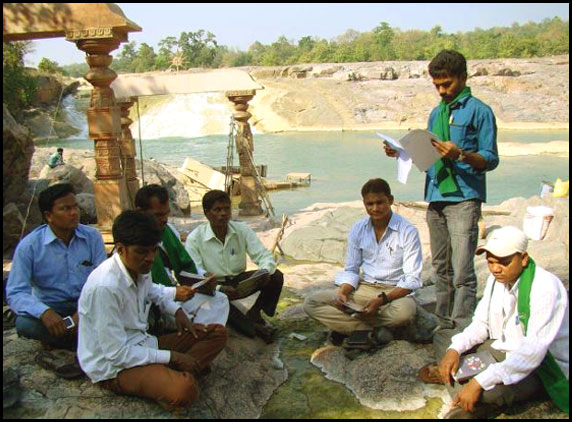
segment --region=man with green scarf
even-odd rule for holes
[[[485,173],[498,167],[497,132],[495,117],[490,107],[471,95],[471,89],[466,86],[467,68],[465,57],[456,51],[443,50],[429,63],[429,73],[442,101],[431,113],[427,128],[438,136],[433,145],[442,157],[428,170],[425,185],[425,199],[429,204],[427,214],[432,257],[433,274],[436,288],[436,313],[441,321],[441,328],[457,328],[462,329],[468,325],[476,305],[476,277],[473,260],[478,238],[478,221],[481,216],[481,204],[486,201],[486,184]],[[386,146],[385,151],[388,156],[395,157],[397,152]]]
[[[143,187],[136,193],[135,204],[136,208],[155,217],[159,224],[162,235],[157,254],[151,270],[152,279],[154,283],[169,287],[176,286],[176,296],[175,300],[183,302],[181,306],[191,320],[201,329],[206,330],[209,326],[214,324],[225,325],[229,314],[229,304],[227,296],[213,288],[213,296],[196,292],[191,286],[179,286],[180,275],[182,271],[194,274],[204,275],[205,271],[197,267],[181,242],[179,233],[174,226],[168,223],[168,219],[170,212],[168,189],[156,184],[151,184]],[[150,313],[150,325],[155,334],[161,334],[165,331],[171,331],[175,329],[174,321],[166,316],[161,316],[158,307],[154,307]],[[213,276],[212,283],[216,284],[216,280]]]
[[[485,252],[490,273],[482,298],[477,307],[471,324],[460,333],[456,330],[441,330],[434,336],[435,355],[440,363],[426,366],[420,372],[421,379],[426,382],[447,384],[455,407],[446,418],[485,417],[484,411],[492,405],[501,406],[543,397],[547,394],[563,412],[569,412],[569,320],[568,293],[560,279],[537,265],[527,252],[527,237],[519,228],[508,226],[495,230],[484,245],[476,250],[477,256]],[[488,351],[496,361],[465,384],[457,383],[452,380],[460,365],[460,355],[475,351]]]

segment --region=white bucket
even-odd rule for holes
[[[551,184],[545,181],[544,180],[541,184],[539,192],[539,196],[542,198],[548,197],[552,197],[552,193],[554,192],[554,186]]]
[[[543,206],[537,206],[533,207],[527,207],[527,211],[523,219],[523,230],[529,239],[534,240],[542,240],[545,236],[550,223],[554,216],[554,211],[552,208]]]

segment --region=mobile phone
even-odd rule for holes
[[[68,330],[76,326],[71,316],[67,316],[63,318],[63,321],[65,326]]]

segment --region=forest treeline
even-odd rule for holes
[[[351,29],[329,41],[313,36],[304,36],[296,42],[281,35],[274,43],[266,45],[256,41],[245,51],[218,45],[215,34],[201,29],[195,32],[183,32],[178,37],[170,36],[160,41],[156,50],[146,43],[137,44],[134,40],[124,45],[115,56],[112,68],[117,72],[143,72],[156,70],[196,68],[212,68],[246,66],[275,66],[308,63],[337,63],[400,60],[429,60],[442,49],[453,49],[461,52],[469,59],[520,58],[548,56],[569,53],[569,22],[556,17],[538,23],[530,22],[522,25],[515,23],[509,27],[497,27],[485,30],[479,28],[469,32],[445,33],[439,25],[428,31],[416,30],[403,31],[383,21],[371,31],[359,32]],[[85,74],[85,65],[78,69],[72,65],[63,67],[70,75],[79,70],[78,76]]]
[[[445,33],[439,25],[428,31],[416,30],[403,31],[383,21],[371,31],[359,32],[351,29],[329,41],[315,36],[304,36],[296,42],[281,35],[274,43],[266,45],[256,41],[245,51],[218,45],[215,34],[201,29],[194,32],[182,32],[178,37],[168,36],[160,41],[156,50],[146,43],[138,44],[134,41],[123,44],[119,51],[115,53],[111,68],[119,73],[140,72],[171,69],[236,67],[241,66],[280,66],[307,63],[335,63],[404,60],[429,60],[442,49],[456,49],[470,59],[521,58],[569,54],[569,22],[554,16],[538,23],[530,22],[522,25],[515,23],[509,27],[496,27],[485,30],[479,28],[469,32]],[[3,43],[3,102],[9,105],[12,110],[20,110],[30,104],[34,96],[34,79],[24,67],[24,55],[33,49],[33,43],[27,42]],[[54,60],[43,58],[38,65],[38,70],[44,73],[78,77],[84,76],[89,71],[86,63],[61,66]]]

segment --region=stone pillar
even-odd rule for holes
[[[129,126],[134,122],[129,117],[129,110],[137,99],[134,99],[130,101],[123,101],[119,103],[121,111],[121,137],[119,141],[120,149],[120,156],[124,177],[126,180],[127,189],[130,200],[130,208],[135,209],[135,196],[140,186],[136,173],[136,163],[135,159],[136,155],[136,146]]]
[[[263,214],[257,183],[253,172],[248,153],[253,157],[253,138],[248,120],[252,115],[247,111],[248,107],[248,103],[255,95],[255,90],[246,90],[244,91],[227,91],[226,96],[234,105],[235,111],[232,115],[237,126],[236,141],[236,145],[240,166],[240,181],[241,201],[239,205],[239,215],[248,216],[254,216]]]
[[[99,227],[102,232],[110,231],[114,219],[122,210],[129,209],[129,197],[126,182],[122,176],[121,169],[119,140],[121,136],[120,107],[116,103],[113,91],[109,86],[118,75],[108,67],[112,61],[112,57],[109,53],[117,48],[121,42],[126,40],[126,34],[117,34],[112,30],[103,29],[94,31],[79,31],[67,34],[66,39],[75,42],[78,48],[87,53],[86,60],[90,69],[84,78],[93,85],[90,106],[87,112],[89,135],[94,141],[96,168],[96,181],[94,185],[95,202]]]

